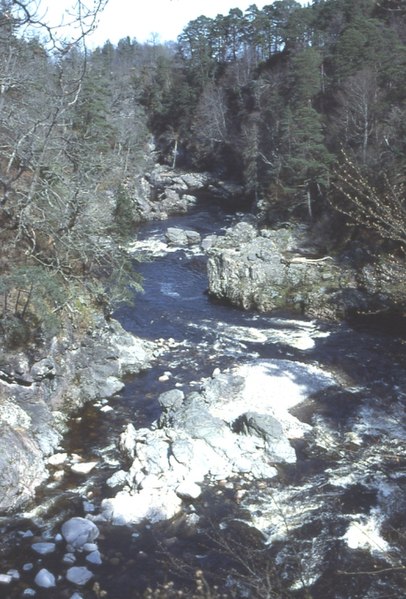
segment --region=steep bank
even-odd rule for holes
[[[224,236],[214,236],[207,241],[209,291],[211,295],[245,309],[256,309],[262,312],[269,312],[276,309],[291,310],[314,317],[337,320],[359,314],[394,312],[403,312],[406,307],[404,295],[405,275],[404,260],[387,254],[372,255],[371,251],[357,244],[340,255],[323,255],[312,240],[306,227],[292,226],[275,229],[261,229],[253,218],[248,222],[241,222],[228,229]]]
[[[9,512],[22,508],[34,495],[36,487],[48,477],[47,460],[57,447],[67,429],[69,416],[89,401],[102,400],[120,391],[124,385],[122,378],[126,374],[139,372],[150,365],[156,347],[154,343],[141,340],[128,333],[115,321],[106,322],[103,318],[95,316],[91,327],[81,334],[65,328],[63,335],[54,338],[49,346],[37,348],[31,357],[25,353],[3,353],[0,370],[0,470],[2,474],[0,481],[0,513]]]

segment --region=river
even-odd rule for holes
[[[243,311],[212,300],[207,293],[206,258],[199,245],[183,248],[167,246],[164,233],[169,226],[195,230],[204,237],[221,231],[241,215],[206,200],[188,214],[141,226],[132,250],[147,259],[134,266],[143,278],[144,293],[136,296],[134,306],[122,306],[115,315],[127,330],[142,338],[170,340],[171,349],[158,358],[152,369],[127,380],[125,390],[106,404],[91,405],[75,418],[62,450],[70,455],[77,454],[84,460],[99,463],[89,476],[56,470],[55,476],[38,492],[37,505],[31,512],[1,523],[9,548],[0,558],[0,573],[14,570],[19,573],[12,585],[0,586],[0,596],[9,599],[31,595],[43,599],[106,597],[112,599],[136,599],[157,582],[173,580],[183,589],[190,588],[194,570],[202,568],[208,581],[219,584],[228,597],[307,597],[329,599],[400,597],[406,595],[405,566],[405,418],[406,392],[405,349],[406,335],[402,323],[373,319],[341,324],[328,324],[288,314],[264,315]],[[312,426],[309,435],[295,444],[297,463],[278,466],[278,476],[268,481],[244,480],[208,486],[197,503],[187,508],[200,517],[199,527],[193,531],[180,517],[169,523],[131,527],[100,525],[102,563],[93,567],[95,580],[79,590],[64,579],[63,546],[47,557],[32,554],[32,540],[54,539],[62,522],[73,515],[97,514],[102,498],[113,494],[105,481],[122,465],[115,444],[125,425],[131,422],[137,427],[149,427],[159,415],[158,395],[169,389],[193,390],[215,371],[258,359],[286,360],[322,368],[340,381],[340,389],[320,394],[295,409],[296,417]],[[32,580],[41,566],[61,576],[56,589],[39,589]],[[264,531],[262,538],[250,524]]]

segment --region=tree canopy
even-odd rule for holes
[[[404,3],[396,0],[316,0],[304,7],[294,0],[277,0],[261,9],[254,3],[244,12],[237,8],[214,18],[202,16],[188,23],[176,43],[162,45],[158,43],[142,44],[130,38],[89,51],[85,40],[107,0],[94,2],[90,11],[78,0],[77,36],[69,42],[43,21],[39,3],[28,0],[0,0],[0,242],[3,251],[0,266],[0,321],[4,328],[7,317],[40,320],[66,306],[74,313],[73,292],[79,285],[96,299],[108,293],[122,299],[126,287],[118,285],[116,273],[130,273],[121,246],[123,230],[131,234],[130,205],[126,182],[144,169],[147,143],[153,138],[161,161],[186,168],[205,169],[236,179],[246,187],[247,205],[259,199],[267,206],[270,220],[293,218],[313,223],[341,212],[355,228],[365,227],[388,240],[403,244],[403,236],[389,233],[404,225],[406,157],[406,14]],[[34,284],[33,272],[36,267],[43,285]],[[64,300],[52,291],[59,286],[65,289]]]

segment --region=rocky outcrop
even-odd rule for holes
[[[135,220],[144,221],[157,219],[164,220],[171,215],[185,213],[196,204],[199,195],[206,193],[221,200],[226,200],[244,195],[242,186],[231,182],[218,181],[208,172],[198,173],[182,172],[163,165],[155,165],[153,169],[138,179],[135,183],[133,189],[129,189],[130,194],[133,199]]]
[[[166,234],[166,239],[170,245],[179,246],[186,246],[197,245],[201,243],[201,237],[199,233],[195,231],[183,229],[175,227],[168,227]]]
[[[120,438],[120,450],[129,467],[116,473],[108,483],[114,488],[123,487],[114,497],[103,500],[103,516],[117,524],[138,523],[145,519],[157,521],[173,517],[181,508],[182,500],[192,501],[200,496],[202,484],[208,480],[219,481],[236,476],[248,476],[260,479],[272,478],[277,472],[274,465],[278,463],[292,463],[296,461],[295,451],[290,441],[303,435],[310,427],[290,414],[289,410],[316,392],[336,384],[334,379],[319,368],[284,360],[259,360],[222,373],[218,371],[209,379],[203,381],[201,391],[186,395],[177,388],[164,393],[159,398],[162,411],[160,418],[151,429],[136,429],[130,423]]]
[[[83,336],[67,332],[63,338],[55,338],[50,346],[42,349],[42,353],[30,358],[25,354],[3,354],[0,365],[0,514],[22,508],[33,496],[36,488],[48,475],[46,461],[58,445],[66,428],[68,416],[87,402],[110,397],[123,388],[123,374],[139,372],[150,364],[155,350],[154,344],[136,338],[128,333],[115,321],[107,323],[100,317]]]
[[[240,222],[220,237],[213,236],[201,244],[209,254],[208,265],[209,292],[215,297],[226,300],[245,309],[251,308],[266,312],[278,309],[291,310],[320,318],[337,319],[360,313],[405,309],[404,293],[405,275],[403,263],[393,256],[368,256],[367,252],[358,247],[340,256],[321,255],[317,248],[311,246],[306,228],[294,227],[280,228],[275,230],[259,229],[254,222]]]

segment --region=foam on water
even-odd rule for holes
[[[252,411],[260,413],[274,414],[288,438],[300,438],[310,427],[289,413],[290,409],[302,402],[314,393],[337,384],[332,376],[315,366],[284,360],[257,360],[256,362],[243,365],[232,370],[236,376],[241,376],[245,382],[244,388],[241,398],[236,397],[232,405],[224,404],[220,401],[211,410],[213,414],[227,422],[232,422],[243,412],[248,401]]]
[[[173,246],[169,246],[159,237],[151,237],[149,238],[135,241],[128,245],[127,249],[131,254],[144,253],[149,257],[153,258],[162,257],[169,253],[178,251],[179,248]]]
[[[304,351],[314,349],[317,339],[328,337],[330,333],[322,331],[313,323],[289,320],[285,326],[281,326],[281,319],[269,319],[270,324],[269,328],[246,325],[234,325],[227,322],[218,321],[214,323],[206,320],[199,323],[199,327],[215,328],[217,335],[228,342],[233,341],[268,344],[281,344],[285,346]]]
[[[251,496],[244,504],[250,511],[252,525],[263,533],[265,541],[267,545],[284,540],[296,530],[302,527],[306,521],[312,520],[317,514],[323,503],[322,496],[318,495],[310,501],[309,497],[312,486],[291,486],[283,489],[277,488],[271,488],[267,491],[257,494],[255,499]]]
[[[154,233],[147,238],[134,241],[127,245],[128,252],[136,256],[136,254],[143,254],[148,258],[156,258],[163,257],[169,254],[181,251],[190,256],[201,256],[205,254],[199,245],[185,246],[180,246],[168,244],[164,239],[161,233]]]

